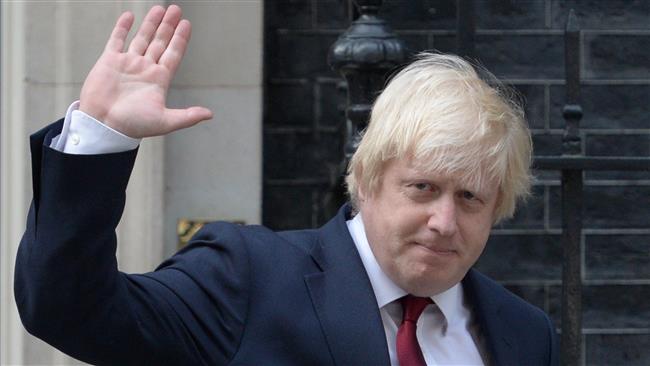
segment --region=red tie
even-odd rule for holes
[[[414,297],[416,296],[408,295],[400,299],[403,307],[403,319],[397,333],[397,354],[400,366],[427,366],[417,340],[416,333],[416,327],[418,319],[427,305],[432,303],[431,298]]]

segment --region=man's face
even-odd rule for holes
[[[498,191],[496,184],[489,184],[477,191],[465,187],[452,176],[433,173],[425,173],[415,167],[409,159],[395,159],[386,163],[380,183],[374,193],[359,191],[359,205],[369,244],[383,271],[401,288],[416,296],[431,296],[446,290],[461,280],[483,251],[493,223]]]

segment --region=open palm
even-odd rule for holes
[[[181,19],[181,11],[178,6],[172,5],[167,9],[156,5],[150,10],[126,51],[124,49],[127,35],[134,21],[133,15],[128,12],[121,15],[117,21],[103,53],[88,75],[82,88],[79,109],[125,135],[136,138],[161,135],[190,126],[212,117],[211,111],[203,107],[192,107],[185,109],[170,109],[166,107],[166,97],[169,85],[181,61],[190,38],[191,28],[189,21]]]

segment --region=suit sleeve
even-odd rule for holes
[[[559,366],[559,347],[557,334],[556,329],[548,315],[545,314],[550,340],[549,345],[549,366]]]
[[[115,229],[123,212],[126,188],[137,150],[103,155],[68,155],[49,148],[49,139],[60,132],[61,121],[31,136],[34,198],[29,211],[26,230],[17,253],[14,290],[20,316],[28,331],[71,356],[93,364],[139,364],[180,365],[225,364],[236,351],[243,329],[247,301],[246,288],[248,261],[244,246],[237,242],[237,234],[233,228],[220,236],[208,230],[200,235],[187,249],[179,253],[152,273],[131,276],[117,270]]]

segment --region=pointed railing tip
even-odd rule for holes
[[[570,9],[569,14],[567,19],[566,28],[565,28],[567,32],[578,32],[580,29],[578,21],[578,18],[575,13],[574,9]]]

